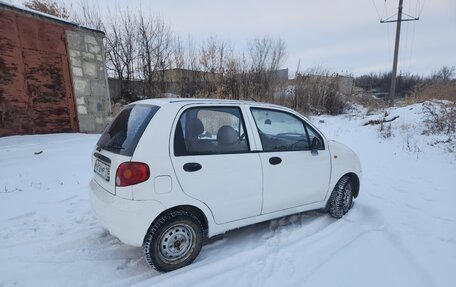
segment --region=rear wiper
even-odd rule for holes
[[[124,150],[125,148],[121,146],[110,144],[106,145],[100,145],[97,147],[97,151],[101,151],[101,149],[109,150],[110,149],[120,150]]]
[[[99,153],[103,148],[104,150],[105,146],[100,144],[101,145],[97,145],[96,149]]]
[[[125,148],[121,146],[110,144],[103,146],[104,149],[108,148],[113,149],[124,150]]]

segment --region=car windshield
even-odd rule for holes
[[[97,143],[98,148],[107,150],[117,154],[132,156],[138,142],[148,124],[159,108],[158,106],[137,104],[135,105],[129,105],[122,110],[105,130]]]

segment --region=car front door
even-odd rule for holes
[[[330,177],[330,155],[321,135],[306,122],[294,114],[281,110],[258,108],[251,107],[251,112],[258,131],[262,147],[260,155],[263,171],[264,184],[262,213],[265,214],[285,209],[323,201],[327,193]],[[320,143],[320,147],[316,149],[311,149],[312,141]]]
[[[206,204],[212,212],[216,223],[220,224],[260,215],[262,206],[262,169],[258,153],[251,153],[249,138],[240,107],[236,106],[199,106],[188,108],[181,113],[174,129],[171,154],[173,164],[179,183],[186,194]]]

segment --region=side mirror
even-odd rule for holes
[[[264,123],[266,125],[271,125],[271,120],[270,119],[266,119]]]
[[[318,137],[314,137],[312,140],[311,145],[311,150],[317,150],[321,149],[323,145],[321,141]]]

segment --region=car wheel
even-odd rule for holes
[[[329,200],[329,207],[328,211],[331,216],[336,218],[340,218],[349,211],[352,206],[353,201],[354,187],[351,178],[348,176],[343,176],[339,181],[334,188],[334,189]]]
[[[171,211],[159,217],[149,229],[146,235],[143,246],[145,257],[149,265],[158,271],[163,272],[168,272],[183,267],[192,263],[199,253],[201,249],[203,240],[203,233],[201,223],[195,216],[188,212],[184,211]]]

